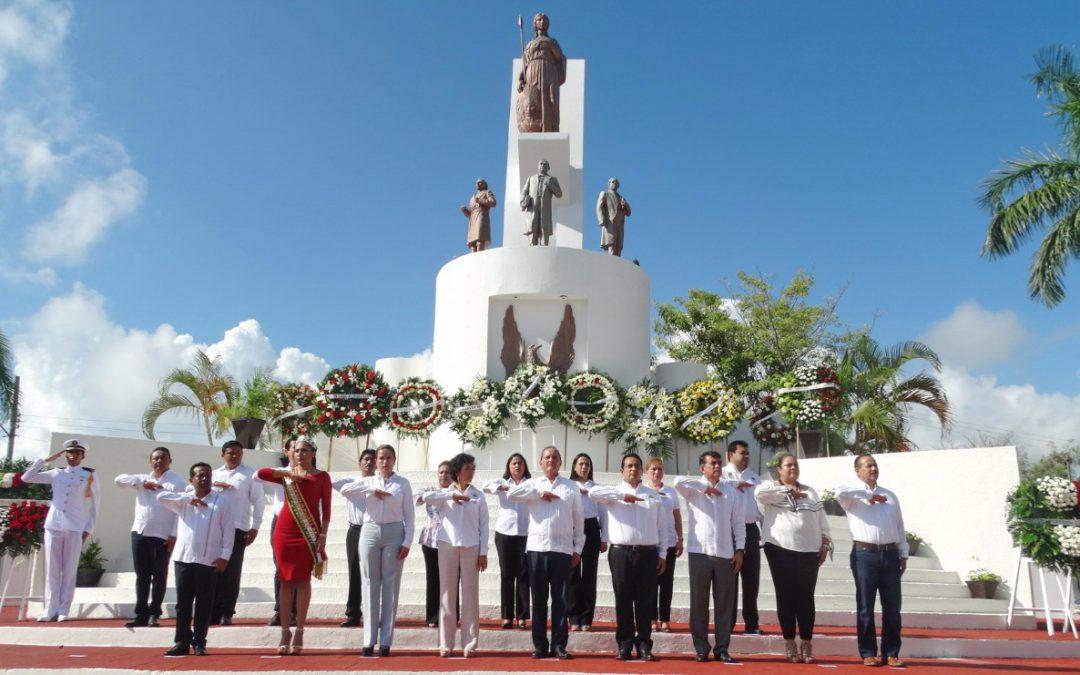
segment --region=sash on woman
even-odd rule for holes
[[[325,570],[326,558],[325,552],[319,549],[317,541],[319,533],[319,527],[300,491],[298,484],[292,478],[284,477],[283,482],[285,500],[314,560],[312,575],[317,579],[321,579]]]

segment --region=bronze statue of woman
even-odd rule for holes
[[[524,47],[522,71],[519,76],[516,110],[519,132],[559,132],[559,92],[566,79],[567,60],[556,40],[548,35],[549,19],[544,13],[538,13],[532,21],[536,36]]]

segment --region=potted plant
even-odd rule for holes
[[[820,493],[821,500],[826,514],[836,516],[843,516],[846,512],[836,499],[834,491],[826,489]]]
[[[916,556],[920,546],[925,541],[918,535],[909,531],[905,531],[905,536],[909,549],[909,556]]]
[[[995,597],[996,591],[998,586],[1003,579],[998,575],[985,569],[979,569],[970,572],[966,580],[972,598],[985,598],[990,599]]]
[[[76,587],[97,587],[105,571],[104,564],[107,560],[103,555],[103,550],[99,542],[95,539],[91,539],[81,552],[76,578]]]

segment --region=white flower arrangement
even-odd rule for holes
[[[663,388],[647,381],[627,389],[625,395],[625,405],[617,423],[609,434],[613,441],[622,439],[628,451],[632,452],[642,448],[652,456],[667,456],[677,423],[677,409],[675,397]]]
[[[1077,495],[1076,486],[1070,481],[1064,478],[1051,476],[1046,476],[1036,482],[1038,489],[1045,495],[1047,503],[1054,509],[1060,511],[1069,511],[1077,507]]]
[[[523,425],[533,430],[543,417],[561,419],[565,407],[566,389],[557,372],[539,364],[526,363],[519,366],[511,376],[507,378],[503,385],[503,402],[507,411],[515,417]]]
[[[566,382],[567,395],[566,408],[563,414],[563,421],[573,428],[590,435],[606,430],[616,421],[620,412],[620,398],[618,389],[610,378],[600,373],[586,371],[572,376]]]
[[[1054,533],[1058,540],[1061,552],[1065,555],[1075,558],[1080,558],[1080,526],[1066,525],[1054,525]]]
[[[477,448],[482,448],[497,438],[504,431],[504,421],[506,416],[501,385],[479,376],[473,383],[457,392],[451,400],[449,417],[451,428],[461,439]]]

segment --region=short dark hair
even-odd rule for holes
[[[860,467],[860,464],[863,459],[867,457],[871,457],[874,456],[870,453],[863,453],[855,455],[854,467],[857,471]]]
[[[237,440],[233,439],[225,442],[221,448],[221,453],[224,454],[228,450],[233,447],[237,447],[243,450],[243,445]]]
[[[585,481],[593,480],[594,468],[592,458],[586,453],[578,453],[573,459],[570,465],[571,471],[571,479],[575,479]],[[589,472],[587,476],[579,476],[577,472],[576,465],[579,459],[585,457],[589,462]]]
[[[463,468],[469,464],[475,464],[475,459],[473,456],[466,453],[459,453],[449,460],[449,467],[452,480],[457,481],[459,472]]]
[[[644,469],[644,464],[641,456],[633,452],[629,452],[623,455],[620,465],[620,470],[625,468],[625,463],[627,459],[637,459],[640,466]]]
[[[287,455],[281,454],[278,459],[280,467],[284,468],[288,466],[290,461]]]
[[[196,469],[201,467],[212,473],[213,469],[208,463],[204,462],[197,462],[190,467],[189,472],[189,479],[194,477]]]
[[[296,437],[290,437],[284,444],[283,450],[287,450],[291,449],[292,445],[297,441]]]
[[[529,479],[531,477],[526,458],[520,453],[513,453],[507,459],[503,476],[504,481],[511,478],[510,467],[511,462],[516,458],[520,458],[524,467],[522,479]]]
[[[390,451],[396,460],[396,451],[392,445],[388,444],[381,444],[375,448],[376,455],[381,451],[385,449]]]
[[[704,466],[707,457],[711,457],[722,463],[722,458],[718,451],[712,450],[708,450],[701,453],[699,457],[699,467]]]
[[[370,456],[374,457],[378,456],[375,450],[370,448],[367,448],[361,452],[360,456],[358,461],[362,461],[366,456]]]
[[[167,457],[171,460],[172,459],[170,450],[163,446],[159,446],[152,451],[150,456],[157,452],[164,452]]]
[[[727,452],[729,455],[734,453],[737,447],[741,447],[746,448],[749,452],[749,447],[748,443],[742,440],[734,440],[728,444],[727,448]]]

